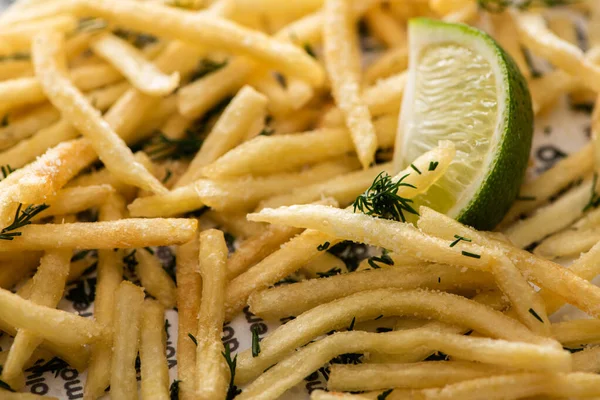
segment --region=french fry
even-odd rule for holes
[[[509,375],[500,375],[472,380],[449,385],[441,389],[427,389],[420,391],[416,394],[425,399],[463,399],[467,400],[486,399],[516,399],[526,397],[533,397],[541,395],[554,396],[575,396],[590,397],[597,396],[600,391],[599,387],[600,380],[596,374],[582,373],[556,374],[522,373]]]
[[[600,67],[596,66],[587,60],[581,50],[577,47],[558,37],[548,29],[541,15],[528,12],[521,12],[512,14],[522,44],[526,46],[536,53],[545,58],[553,64],[571,75],[579,77],[585,82],[586,86],[595,91],[600,91],[600,71]]]
[[[180,187],[190,183],[201,177],[201,168],[213,162],[221,156],[242,142],[248,133],[248,129],[259,119],[261,123],[264,119],[267,98],[248,86],[244,86],[225,109],[212,130],[205,140],[200,150],[192,161],[188,170],[177,182],[176,187]]]
[[[365,15],[365,21],[373,35],[386,46],[391,48],[405,46],[407,43],[407,35],[405,27],[400,26],[396,20],[392,16],[381,9],[381,7],[372,7]]]
[[[17,252],[15,253],[6,253],[10,258],[10,260],[4,261],[0,264],[0,288],[12,289],[14,285],[29,276],[39,265],[39,261],[42,254],[41,252]]]
[[[468,0],[429,0],[428,4],[431,9],[435,12],[440,15],[445,15],[456,11],[468,5],[472,1]]]
[[[94,318],[97,323],[109,329],[113,329],[114,324],[115,296],[121,282],[123,274],[123,267],[120,252],[116,252],[111,249],[98,250],[97,282],[94,309]],[[112,342],[106,343],[101,342],[93,344],[91,351],[91,357],[83,396],[87,399],[96,399],[104,395],[105,389],[110,383],[112,352]],[[100,221],[113,221],[122,218],[125,210],[124,199],[113,193],[100,208],[99,217]]]
[[[600,229],[596,228],[591,229],[575,230],[567,230],[553,235],[543,240],[534,250],[534,254],[546,258],[551,259],[561,257],[572,257],[580,255],[581,253],[589,251],[600,239]]]
[[[294,111],[295,106],[292,102],[292,98],[287,95],[287,90],[270,71],[266,71],[259,69],[250,78],[249,83],[254,87],[268,99],[268,109],[270,114],[276,117],[282,118],[290,114]]]
[[[176,215],[198,209],[206,205],[217,211],[239,212],[254,208],[259,201],[267,197],[287,192],[296,187],[315,183],[329,178],[338,174],[348,172],[356,168],[356,160],[351,158],[342,158],[337,160],[318,164],[307,170],[299,172],[273,174],[265,177],[256,178],[247,176],[235,179],[214,181],[205,179],[201,179],[172,191],[166,195],[145,197],[136,199],[128,208],[132,216]]]
[[[197,228],[197,221],[188,219],[123,219],[118,221],[86,223],[29,225],[19,229],[22,235],[10,241],[1,241],[0,246],[0,252],[12,251],[41,250],[56,248],[88,248],[92,247],[98,249],[133,248],[168,245],[185,243],[191,239]]]
[[[479,338],[452,334],[446,334],[423,329],[383,333],[349,332],[336,333],[302,348],[264,373],[252,383],[238,396],[240,400],[249,399],[255,396],[265,399],[274,399],[296,384],[300,382],[309,374],[333,358],[344,353],[361,353],[377,351],[397,354],[414,347],[424,344],[430,345],[445,353],[465,360],[482,362],[500,366],[549,371],[569,371],[571,367],[571,355],[567,352],[551,347],[522,343],[516,344],[498,339]]]
[[[326,0],[323,9],[324,21],[323,30],[326,67],[332,87],[332,93],[337,105],[342,112],[347,126],[350,132],[359,160],[365,169],[369,167],[373,160],[378,145],[377,138],[371,119],[371,115],[365,101],[360,96],[360,64],[357,56],[359,52],[357,38],[357,32],[353,30],[355,26],[351,9],[347,2],[343,0]]]
[[[283,134],[306,131],[314,127],[321,114],[320,110],[309,108],[304,108],[297,111],[283,119],[275,119],[272,124],[272,129],[279,134]]]
[[[343,128],[334,128],[311,131],[299,134],[293,134],[270,136],[259,136],[233,149],[202,169],[202,174],[210,178],[219,179],[248,174],[263,175],[288,170],[293,170],[307,164],[319,162],[348,153],[353,150],[353,144],[348,131]],[[379,135],[381,148],[389,147],[394,142],[389,131],[382,130]]]
[[[576,346],[580,346],[583,344],[597,344],[600,340],[600,336],[597,331],[600,327],[598,320],[592,319],[580,319],[578,320],[571,320],[552,324],[552,336],[566,346],[572,345]]]
[[[100,115],[82,96],[65,74],[63,69],[64,57],[64,38],[59,34],[37,35],[32,48],[36,73],[44,90],[49,97],[51,102],[61,111],[64,117],[88,139],[108,169],[124,181],[156,193],[164,193],[168,190],[140,164],[136,162],[131,151]]]
[[[7,126],[0,128],[0,137],[2,140],[2,145],[0,145],[1,149],[9,149],[21,140],[29,137],[39,130],[45,128],[49,125],[57,121],[60,117],[60,113],[53,107],[49,105],[41,105],[25,112],[10,118]]]
[[[107,333],[99,325],[92,321],[71,313],[36,304],[4,289],[0,289],[0,297],[1,311],[0,320],[19,329],[25,329],[53,343],[66,346],[75,347],[90,343],[97,340],[106,340]]]
[[[369,109],[373,117],[388,113],[392,113],[394,114],[399,112],[407,76],[405,72],[401,72],[401,73],[385,78],[378,80],[376,84],[365,89],[363,93],[363,98]]]
[[[591,172],[593,168],[593,144],[588,144],[580,150],[557,162],[554,166],[543,173],[533,181],[525,183],[521,187],[519,196],[525,200],[517,200],[505,216],[501,226],[506,226],[511,222],[515,220],[522,215],[528,214],[546,202],[553,196],[573,182],[585,176]]]
[[[7,61],[0,63],[0,80],[2,81],[19,78],[33,76],[33,69],[29,60],[14,60],[12,61]]]
[[[503,232],[516,247],[524,248],[542,239],[551,234],[567,227],[580,218],[590,198],[590,192],[592,188],[592,183],[588,181],[573,189],[568,192],[553,203],[539,209],[531,216],[526,219],[517,222],[503,231]]]
[[[197,337],[198,321],[198,314],[200,305],[201,289],[201,278],[198,272],[199,259],[198,238],[194,239],[178,248],[176,260],[177,264],[176,271],[177,281],[178,333],[177,355],[178,369],[178,378],[180,382],[180,400],[186,400],[194,398],[195,388],[196,354],[196,346],[187,334]]]
[[[101,185],[97,186],[93,186],[69,188],[61,189],[52,200],[47,203],[50,207],[37,215],[33,220],[39,220],[50,216],[63,215],[69,213],[75,214],[96,206],[100,206],[111,194],[115,193],[115,189],[108,185]]]
[[[589,347],[591,348],[586,348],[574,354],[573,355],[573,371],[580,372],[585,372],[598,373],[600,370],[600,347]]]
[[[28,300],[40,305],[48,307],[56,307],[63,294],[69,270],[72,250],[68,249],[49,251],[45,253],[40,262],[40,266],[33,278]],[[42,338],[31,331],[20,329],[15,337],[2,372],[2,377],[6,380],[11,381],[21,374],[27,361],[32,355],[35,350],[42,342]],[[66,218],[70,223],[76,219],[72,216]]]
[[[130,81],[132,85],[143,93],[152,96],[163,96],[172,93],[179,84],[179,74],[175,72],[167,76],[150,61],[145,58],[142,52],[137,49],[132,45],[112,34],[105,34],[91,42],[91,48],[94,52],[112,65],[125,77]]]
[[[141,395],[142,399],[147,399],[166,400],[170,399],[169,390],[169,382],[168,367],[166,355],[166,340],[164,326],[164,309],[158,302],[148,299],[144,301],[141,319],[140,336],[140,344],[139,353],[141,364]]]
[[[4,400],[59,400],[56,397],[44,396],[28,393],[24,393],[12,392],[5,390],[0,389],[0,394]]]
[[[337,274],[343,274],[349,272],[343,260],[327,252],[323,252],[320,256],[312,260],[301,269],[302,274],[311,279],[319,278],[332,273]]]
[[[175,9],[154,4],[129,1],[102,3],[91,1],[82,1],[85,11],[95,16],[104,18],[113,23],[126,25],[134,29],[139,29],[159,36],[163,36],[203,46],[211,46],[243,55],[248,55],[276,68],[284,73],[304,79],[317,86],[322,85],[324,78],[324,73],[318,63],[300,49],[288,44],[281,43],[259,32],[248,29],[218,17],[198,14],[194,15]]]
[[[265,228],[265,224],[257,223],[246,220],[246,213],[226,213],[209,210],[204,215],[211,221],[215,222],[221,230],[227,232],[236,237],[243,238],[248,238],[262,233]]]
[[[380,289],[360,292],[316,307],[299,315],[293,320],[283,325],[261,341],[261,353],[256,357],[248,350],[238,354],[236,380],[242,385],[255,378],[266,368],[281,361],[290,352],[322,334],[348,326],[352,320],[359,321],[374,319],[380,315],[391,316],[412,316],[420,318],[434,318],[450,324],[468,327],[491,337],[514,341],[542,344],[561,348],[555,341],[532,333],[525,326],[502,314],[476,302],[452,294],[417,290],[403,291],[395,289]]]
[[[360,395],[351,394],[345,393],[337,393],[329,391],[316,390],[311,393],[310,398],[312,400],[355,400],[368,399],[368,397],[364,397]]]
[[[530,79],[531,75],[530,69],[527,63],[522,49],[519,42],[519,38],[517,34],[515,25],[511,15],[507,12],[500,13],[489,13],[493,26],[493,36],[507,53],[511,56],[517,65],[521,73],[526,79]]]
[[[302,231],[294,228],[282,227],[272,225],[267,227],[261,232],[244,240],[228,260],[228,278],[232,279],[245,272],[251,267],[278,249],[284,243]]]
[[[382,55],[372,62],[366,69],[364,75],[364,81],[369,84],[373,84],[378,80],[382,78],[386,78],[392,75],[402,73],[408,66],[408,52],[406,47],[396,47],[388,50]]]
[[[583,279],[568,269],[546,260],[534,256],[505,242],[495,240],[480,234],[474,230],[463,225],[432,210],[422,207],[420,211],[419,227],[426,232],[434,232],[438,236],[450,240],[456,235],[470,238],[475,242],[481,243],[487,247],[492,247],[505,253],[508,257],[527,279],[535,283],[544,290],[548,290],[562,297],[570,303],[592,315],[596,315],[600,312],[595,305],[596,299],[600,299],[600,293],[595,286],[586,281],[587,276]],[[581,274],[588,274],[595,269],[589,265],[589,259],[581,264]],[[550,315],[557,310],[548,304],[547,310]],[[594,275],[587,279],[593,279]]]
[[[428,288],[434,290],[450,291],[474,288],[490,288],[494,286],[493,279],[491,275],[477,271],[469,271],[461,272],[460,268],[434,264],[430,265],[402,266],[370,270],[318,279],[312,279],[283,286],[276,287],[253,293],[248,300],[252,312],[266,319],[273,319],[280,318],[290,315],[298,315],[322,304],[354,294],[364,290],[375,289],[394,288],[408,290],[419,288]]]
[[[144,300],[144,294],[143,289],[125,280],[119,286],[115,294],[114,313],[113,354],[111,364],[110,393],[111,397],[122,399],[138,399],[138,392],[135,365],[135,360],[138,354],[141,317]]]
[[[577,38],[576,27],[573,20],[570,16],[566,15],[553,15],[549,16],[548,23],[548,27],[556,36],[572,45],[578,46],[578,42]]]
[[[332,365],[328,382],[328,389],[335,391],[365,391],[390,388],[421,389],[425,388],[442,387],[449,384],[508,372],[511,370],[479,363],[459,361],[434,361],[428,362],[401,364]]]
[[[164,308],[174,308],[176,301],[176,288],[175,284],[168,274],[163,268],[159,260],[152,254],[143,249],[137,251],[136,256],[138,263],[135,268],[136,274],[139,278],[146,292],[156,298]]]
[[[64,33],[72,31],[77,27],[77,20],[73,16],[63,15],[38,21],[34,21],[29,23],[24,23],[4,28],[0,34],[0,55],[10,55],[16,53],[29,51],[33,36],[41,31],[50,30]]]
[[[224,314],[225,291],[227,282],[227,266],[226,266],[228,251],[222,232],[217,230],[207,230],[200,234],[199,266],[202,279],[202,295],[198,317],[195,392],[199,398],[216,400],[224,398],[227,393],[229,381],[229,371],[225,359],[222,354],[224,349],[221,339]]]

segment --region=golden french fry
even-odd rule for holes
[[[10,55],[16,53],[29,51],[33,38],[39,31],[50,30],[64,33],[72,31],[77,27],[77,20],[72,16],[64,15],[54,17],[42,20],[23,23],[9,27],[4,27],[0,35],[0,55]]]
[[[492,288],[494,283],[491,275],[478,271],[468,271],[462,272],[460,268],[436,264],[430,265],[401,266],[389,268],[384,268],[334,276],[326,278],[308,280],[283,286],[276,287],[253,293],[248,300],[252,312],[264,318],[271,319],[280,318],[291,315],[298,315],[322,304],[369,289],[375,289],[394,288],[408,290],[419,288],[428,288],[434,290],[450,291],[480,288]]]
[[[519,196],[523,200],[517,199],[504,218],[500,226],[505,226],[522,215],[529,213],[548,201],[548,199],[566,187],[572,182],[577,180],[585,176],[591,172],[593,168],[593,144],[588,144],[578,151],[559,161],[551,168],[532,181],[524,184],[521,187]]]
[[[315,390],[310,395],[310,400],[356,400],[367,399],[370,397],[364,397],[360,395],[333,392],[329,391]]]
[[[197,221],[188,219],[123,219],[118,221],[86,223],[31,225],[20,228],[21,235],[10,241],[5,240],[0,243],[0,252],[32,250],[41,250],[55,248],[78,248],[83,249],[92,247],[98,249],[133,248],[152,246],[159,246],[185,243],[191,239],[197,229]]]
[[[571,320],[552,324],[552,336],[557,340],[569,347],[576,346],[580,346],[584,344],[596,344],[600,342],[600,336],[598,332],[600,325],[599,321],[594,319],[582,319],[578,320]]]
[[[202,277],[202,295],[198,317],[196,364],[196,372],[195,393],[199,398],[216,400],[224,398],[227,393],[229,381],[229,371],[225,359],[222,354],[224,349],[221,339],[224,316],[225,291],[227,283],[227,258],[228,252],[223,233],[217,230],[212,229],[200,233],[199,263],[200,273]]]
[[[62,113],[64,117],[88,139],[108,169],[124,181],[156,193],[164,193],[168,190],[140,164],[136,162],[131,151],[94,108],[85,100],[66,75],[64,71],[64,39],[60,34],[51,33],[37,36],[32,46],[35,69],[43,88],[50,100]]]
[[[405,72],[401,72],[401,73],[385,78],[378,80],[376,84],[365,89],[362,96],[370,111],[373,117],[388,113],[396,114],[399,112],[407,76]]]
[[[412,316],[420,318],[435,318],[447,323],[471,328],[488,336],[501,339],[546,345],[551,347],[562,348],[555,341],[532,333],[523,325],[497,311],[475,302],[456,295],[445,293],[416,290],[410,291],[402,291],[395,289],[380,289],[361,292],[315,307],[283,325],[261,341],[261,353],[255,357],[249,350],[238,354],[236,381],[243,384],[257,377],[268,366],[278,363],[290,352],[322,334],[348,326],[352,320],[359,321],[373,319],[380,315],[391,316]]]
[[[282,173],[256,178],[250,176],[227,180],[214,180],[200,179],[190,184],[174,190],[166,195],[145,197],[136,199],[128,208],[132,216],[176,215],[198,209],[206,205],[217,211],[240,212],[253,208],[261,200],[267,197],[287,192],[296,187],[307,185],[322,181],[341,173],[349,172],[357,167],[356,159],[344,157],[340,159],[315,165],[313,168],[300,172]]]
[[[553,203],[539,209],[531,216],[526,219],[517,222],[503,231],[503,232],[516,247],[524,248],[544,238],[549,235],[567,227],[581,217],[589,201],[592,187],[592,182],[588,181],[573,189],[568,192]]]
[[[6,255],[9,256],[9,260],[3,261],[0,265],[0,288],[12,289],[14,285],[32,274],[32,273],[39,265],[40,258],[43,254],[40,252],[7,252]]]
[[[97,282],[94,309],[94,318],[97,323],[109,329],[113,329],[114,323],[115,296],[123,275],[122,254],[111,249],[98,250]],[[84,392],[84,397],[94,399],[101,397],[105,393],[105,389],[110,383],[112,352],[112,342],[108,343],[99,342],[94,344],[91,349],[91,357]],[[113,193],[100,208],[99,215],[99,221],[113,221],[122,218],[125,210],[124,199]]]
[[[226,213],[209,210],[204,214],[210,221],[215,222],[220,229],[231,234],[235,237],[246,238],[261,234],[265,228],[265,224],[252,222],[246,219],[246,213]]]
[[[429,0],[428,4],[431,9],[435,12],[440,15],[445,15],[454,12],[471,3],[471,0]]]
[[[164,309],[158,302],[148,299],[144,301],[141,319],[139,353],[141,364],[141,395],[142,399],[168,400],[170,398],[169,391],[169,382],[168,367],[166,355],[166,341],[164,325]]]
[[[0,128],[0,139],[2,139],[2,144],[0,148],[10,151],[12,147],[20,141],[34,135],[38,130],[42,129],[55,122],[60,118],[60,114],[55,108],[50,105],[41,105],[25,112],[11,117],[8,121],[8,125]]]
[[[178,248],[176,257],[177,295],[178,318],[177,367],[181,400],[193,399],[195,391],[196,351],[196,346],[188,335],[197,336],[198,322],[198,314],[200,305],[201,289],[201,278],[198,272],[199,257],[198,238],[194,239]]]
[[[104,18],[113,23],[124,24],[132,29],[139,29],[159,36],[163,36],[203,46],[217,47],[222,50],[226,50],[239,54],[253,57],[280,70],[284,73],[304,79],[317,86],[322,85],[324,78],[324,72],[318,63],[300,49],[292,45],[279,42],[257,31],[251,30],[213,15],[190,14],[179,10],[154,4],[125,1],[101,3],[86,0],[82,2],[87,13]]]
[[[0,314],[0,320],[19,329],[25,329],[55,344],[76,347],[96,341],[106,339],[107,333],[101,326],[90,320],[71,313],[36,304],[4,289],[0,289]]]
[[[572,355],[573,361],[573,371],[580,372],[585,372],[598,373],[600,370],[600,347],[590,347],[576,353]]]
[[[597,374],[581,373],[555,374],[531,373],[521,373],[510,375],[500,375],[452,384],[440,389],[426,389],[416,393],[425,399],[463,399],[467,400],[486,399],[516,399],[525,397],[533,397],[541,395],[554,396],[573,396],[592,397],[600,394],[600,380]]]
[[[235,147],[244,140],[248,133],[250,127],[259,119],[262,129],[267,101],[266,97],[257,92],[249,86],[244,86],[225,109],[223,113],[203,143],[202,147],[192,161],[188,170],[177,182],[176,187],[180,187],[192,182],[201,177],[201,168],[213,162],[228,151]]]
[[[566,15],[553,15],[548,17],[548,28],[558,37],[574,46],[578,46],[578,42],[577,38],[576,27],[573,20],[570,16]]]
[[[381,7],[372,7],[365,15],[365,21],[374,36],[386,46],[391,48],[405,46],[407,43],[407,35],[406,28],[400,25],[389,12],[385,12]]]
[[[112,34],[105,34],[91,42],[91,49],[98,55],[114,66],[120,73],[130,81],[132,85],[143,93],[152,96],[163,96],[172,93],[179,84],[179,74],[176,72],[167,76],[156,66],[150,61],[145,58],[142,52],[137,49],[132,45]]]
[[[138,399],[138,392],[135,365],[135,360],[138,354],[140,325],[144,299],[144,290],[128,281],[123,281],[119,286],[115,294],[114,313],[113,354],[111,364],[110,393],[111,397],[122,399]]]
[[[144,249],[139,249],[136,254],[136,258],[138,262],[135,269],[140,281],[146,292],[156,298],[164,308],[174,308],[176,301],[176,285],[162,266],[160,262],[155,256]]]
[[[376,59],[365,69],[364,78],[365,82],[369,84],[373,84],[378,80],[382,78],[386,78],[392,75],[403,72],[408,66],[408,52],[406,47],[395,47],[388,50],[381,56]]]
[[[373,161],[378,144],[370,113],[365,101],[360,94],[360,61],[357,56],[359,51],[356,31],[351,8],[346,0],[326,0],[323,9],[323,17],[324,21],[323,30],[326,67],[332,87],[332,93],[337,105],[343,114],[358,156],[364,169],[368,168]]]
[[[541,15],[528,12],[514,12],[513,18],[522,43],[536,53],[545,58],[553,64],[571,75],[581,78],[587,87],[595,91],[600,91],[600,67],[596,66],[589,61],[585,59],[584,53],[577,47],[558,37],[548,29]]]
[[[567,230],[553,235],[543,240],[534,250],[534,254],[546,258],[551,259],[561,257],[572,257],[580,255],[581,253],[589,251],[600,239],[600,229],[596,228],[591,229],[575,230]]]
[[[526,79],[530,79],[531,75],[530,69],[527,63],[522,49],[520,45],[514,21],[510,13],[506,12],[499,13],[489,13],[493,26],[493,36],[507,53],[510,55],[517,65],[521,73]]]
[[[375,351],[396,354],[423,344],[431,345],[446,354],[466,360],[482,362],[500,366],[549,371],[569,371],[571,367],[571,356],[568,352],[552,347],[523,343],[516,345],[512,342],[496,339],[481,338],[452,334],[446,334],[424,329],[383,333],[349,332],[336,333],[310,344],[295,352],[291,356],[272,367],[244,389],[238,397],[241,400],[250,399],[256,396],[266,399],[274,399],[296,384],[300,382],[309,374],[333,358],[344,353],[362,353]]]
[[[433,361],[428,362],[401,364],[390,364],[332,365],[328,385],[328,390],[341,391],[362,391],[392,388],[418,389],[439,387],[458,382],[509,372],[507,369],[485,364],[461,361]]]
[[[51,207],[35,216],[32,220],[39,220],[50,216],[63,215],[69,213],[75,214],[96,206],[100,206],[111,194],[115,193],[115,189],[111,186],[107,185],[100,185],[96,186],[78,187],[61,189],[52,200],[46,203]]]

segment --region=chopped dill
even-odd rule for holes
[[[376,263],[378,262],[389,266],[393,266],[395,264],[394,263],[393,259],[389,256],[389,252],[387,249],[383,249],[382,254],[379,258],[375,256],[368,259],[368,264],[374,269],[378,269],[381,267]]]
[[[341,269],[336,267],[335,267],[325,272],[317,272],[317,276],[320,278],[329,277],[337,275],[342,273]]]
[[[257,357],[260,353],[260,339],[258,331],[256,326],[253,326],[251,330],[252,334],[252,355],[253,357]]]
[[[405,212],[412,214],[418,215],[418,212],[411,206],[412,200],[401,197],[397,193],[400,187],[408,187],[415,188],[415,186],[402,181],[410,174],[405,175],[396,182],[384,171],[377,176],[369,189],[365,193],[358,196],[353,204],[355,213],[358,209],[365,214],[381,218],[399,221],[406,222]]]
[[[420,170],[413,164],[410,164],[410,167],[414,170],[420,175],[422,174]]]
[[[481,258],[481,255],[473,253],[468,252],[466,251],[462,251],[461,255],[468,257],[479,259]]]
[[[327,250],[330,246],[330,242],[327,241],[322,244],[320,244],[317,248],[318,251],[323,251]]]
[[[198,346],[198,343],[196,337],[190,333],[188,333],[188,337],[191,339],[194,344],[194,345]]]
[[[241,390],[234,384],[237,361],[237,353],[233,359],[231,357],[230,349],[228,345],[225,345],[225,350],[222,354],[226,361],[230,371],[230,379],[229,386],[226,398],[226,400],[230,400],[234,399],[237,395],[241,393]]]
[[[543,319],[540,317],[534,309],[531,308],[528,310],[531,315],[539,321],[543,323],[544,323]]]
[[[31,219],[43,211],[50,207],[46,204],[36,205],[30,205],[24,210],[22,210],[23,203],[18,205],[13,222],[11,224],[0,231],[0,240],[13,240],[17,236],[21,236],[22,233],[17,231],[19,229],[27,225],[31,224]]]
[[[460,241],[471,242],[472,242],[472,240],[468,238],[460,236],[461,235],[454,235],[455,240],[449,245],[449,247],[453,247],[457,245]]]
[[[431,161],[428,168],[428,171],[435,171],[440,162],[436,161]]]

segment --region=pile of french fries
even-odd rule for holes
[[[600,107],[591,114],[592,141],[522,186],[519,197],[495,233],[477,231],[423,206],[415,223],[383,218],[352,207],[359,195],[368,196],[383,176],[398,184],[396,194],[408,204],[443,176],[456,155],[453,143],[444,141],[400,172],[392,167],[397,122],[408,68],[407,20],[422,16],[484,27],[514,59],[529,83],[535,114],[548,113],[565,94],[571,102],[597,105],[600,81],[600,2],[593,0],[564,5],[566,12],[548,11],[543,0],[527,9],[492,0],[18,0],[0,16],[0,330],[14,338],[9,349],[0,352],[0,399],[50,398],[26,393],[24,371],[40,358],[57,356],[87,375],[83,399],[97,399],[109,392],[111,399],[275,399],[319,370],[329,391],[313,390],[312,399],[441,399],[600,398],[600,288],[589,282],[600,274],[600,140]],[[287,321],[262,339],[252,331],[252,347],[235,355],[221,341],[223,326],[246,307],[260,318]],[[97,273],[93,316],[88,318],[56,308],[68,284]],[[166,308],[178,311],[177,381],[169,381],[164,324]],[[592,318],[551,323],[549,317],[568,302]],[[532,75],[528,52],[548,61],[554,68],[540,77]],[[351,264],[334,248],[369,245],[369,251]],[[170,248],[176,257],[175,277],[165,269],[155,251]],[[585,17],[586,50],[578,48],[574,13]],[[552,260],[575,258],[568,269]],[[373,332],[378,322],[393,327]]]

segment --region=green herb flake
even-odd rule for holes
[[[531,308],[528,310],[531,315],[535,318],[542,323],[544,323],[543,319],[540,317],[534,309]]]
[[[410,164],[410,167],[414,170],[420,175],[422,174],[420,170],[413,164]]]
[[[190,333],[188,333],[188,337],[191,339],[195,346],[196,345],[197,347],[198,343],[196,337]]]
[[[181,381],[182,380],[174,380],[170,386],[169,393],[170,391],[170,400],[179,400],[179,385]]]
[[[435,171],[439,164],[439,162],[437,161],[431,161],[428,168],[428,171]]]
[[[235,379],[235,375],[237,362],[237,353],[233,359],[231,357],[230,349],[228,345],[225,345],[225,350],[222,354],[226,361],[230,372],[230,379],[229,386],[226,398],[226,400],[231,400],[235,398],[241,391],[234,383]]]
[[[473,258],[478,259],[482,258],[481,257],[481,255],[473,253],[468,252],[463,250],[461,254],[464,256]]]
[[[388,389],[377,396],[377,400],[384,400],[392,393],[394,389]]]
[[[327,241],[320,245],[318,245],[317,250],[319,251],[323,251],[327,250],[330,246],[330,242]]]
[[[260,339],[257,327],[253,326],[251,331],[252,333],[252,355],[253,357],[257,357],[260,353],[261,349],[260,348]]]
[[[457,245],[460,241],[471,242],[472,242],[472,240],[468,238],[457,235],[454,235],[455,240],[449,245],[449,247],[453,247]]]
[[[317,272],[317,276],[320,278],[330,277],[333,276],[340,274],[342,272],[340,268],[335,267],[325,272]]]
[[[358,210],[367,215],[374,216],[381,218],[399,221],[406,222],[405,212],[416,215],[420,214],[411,206],[412,200],[401,197],[397,193],[400,187],[408,187],[415,188],[415,186],[402,181],[410,174],[405,175],[395,182],[392,179],[386,172],[381,172],[375,179],[370,188],[364,193],[358,196],[353,204],[354,213]]]

